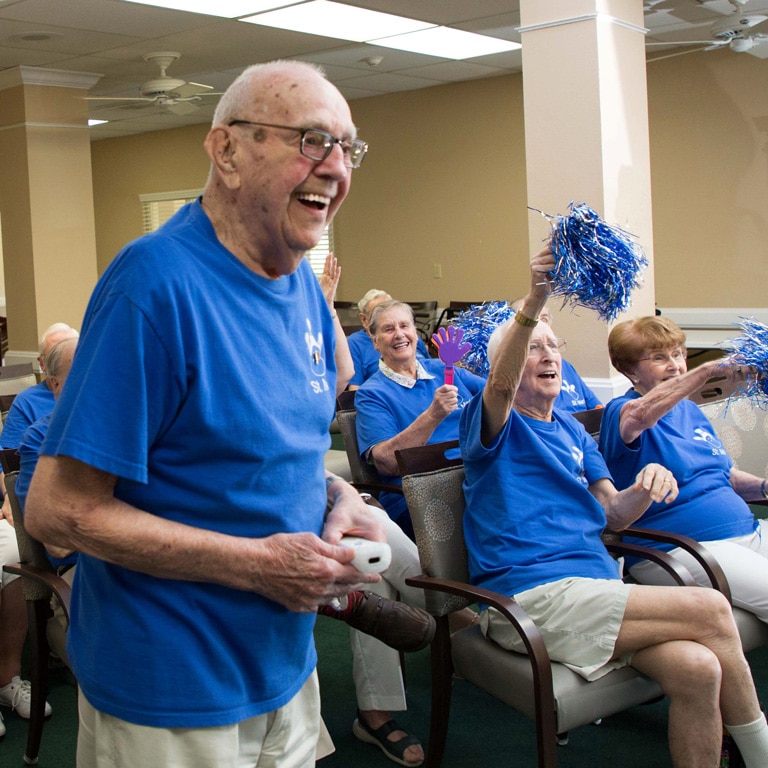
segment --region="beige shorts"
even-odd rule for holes
[[[568,578],[529,589],[513,597],[528,614],[539,629],[551,659],[562,663],[587,680],[596,680],[613,670],[631,664],[631,654],[612,660],[616,641],[622,622],[631,585],[612,579]],[[525,653],[525,646],[511,624],[493,607],[481,613],[480,624],[484,634],[508,650]]]

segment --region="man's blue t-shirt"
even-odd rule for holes
[[[329,428],[334,412],[336,376],[333,322],[317,280],[304,259],[295,273],[272,280],[253,273],[219,242],[199,200],[184,207],[163,228],[128,245],[107,268],[91,297],[73,364],[41,450],[42,454],[68,456],[116,476],[115,498],[161,518],[237,537],[261,538],[282,532],[321,532],[326,504],[323,457],[330,444]],[[135,572],[81,553],[74,584],[68,650],[81,690],[95,708],[134,723],[165,728],[228,725],[284,706],[300,689],[317,664],[312,637],[315,615],[294,613],[262,596],[213,583],[170,580]]]
[[[659,463],[671,471],[678,483],[679,495],[672,503],[653,503],[637,522],[639,526],[682,534],[699,541],[717,540],[749,534],[756,529],[757,523],[748,505],[733,489],[730,483],[731,460],[709,422],[696,404],[684,399],[676,405],[651,428],[646,430],[629,446],[622,441],[619,429],[620,410],[630,400],[639,398],[640,394],[631,388],[624,395],[611,400],[605,408],[600,431],[600,449],[615,480],[616,487],[621,490],[632,484],[639,471],[650,462]],[[644,545],[669,550],[673,545],[643,540]]]
[[[606,525],[605,510],[588,489],[591,484],[610,475],[593,439],[578,421],[555,408],[551,422],[539,421],[511,411],[507,424],[491,445],[485,446],[481,443],[482,395],[477,395],[462,411],[460,425],[460,439],[465,472],[465,498],[464,531],[472,583],[508,596],[567,577],[618,578],[618,566],[602,544],[601,534]]]

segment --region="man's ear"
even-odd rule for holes
[[[234,188],[239,186],[240,180],[236,152],[237,143],[233,139],[228,126],[219,125],[213,128],[206,137],[204,144],[205,150],[218,172],[218,176],[227,187]]]

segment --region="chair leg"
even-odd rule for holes
[[[453,666],[451,652],[450,632],[447,616],[437,617],[437,628],[431,647],[431,674],[432,678],[430,732],[425,764],[427,768],[440,768],[444,752],[447,735],[451,701]]]
[[[37,763],[44,721],[45,704],[47,696],[48,666],[48,659],[50,651],[47,639],[47,622],[51,615],[50,607],[47,599],[39,599],[27,602],[29,617],[31,705],[26,754],[23,761],[30,766]]]

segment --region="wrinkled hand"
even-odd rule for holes
[[[343,536],[356,536],[374,541],[387,541],[385,528],[377,518],[369,511],[368,506],[355,488],[347,483],[336,483],[333,487],[337,492],[331,511],[327,515],[322,537],[324,541],[333,544],[337,544]]]
[[[677,482],[672,473],[668,469],[658,464],[652,463],[645,466],[637,475],[633,487],[633,489],[646,491],[653,502],[659,502],[664,501],[668,504],[675,500],[679,493]]]
[[[15,528],[14,523],[9,497],[6,495],[3,501],[2,508],[0,513],[4,519],[6,519],[11,526]]]
[[[746,382],[749,377],[759,374],[755,367],[741,364],[738,360],[731,356],[719,362],[715,370],[718,373],[723,375],[729,380],[736,384]]]
[[[436,390],[433,400],[429,408],[436,419],[441,421],[447,416],[458,408],[458,388],[453,385],[444,384]]]
[[[321,605],[327,604],[335,597],[341,597],[361,588],[362,584],[380,581],[380,575],[363,573],[349,563],[355,554],[350,548],[330,544],[310,533],[275,534],[260,541],[262,555],[252,565],[251,577],[254,591],[282,605],[293,612],[312,613]]]
[[[556,260],[548,245],[547,247],[530,258],[531,282],[531,295],[548,296],[551,292],[552,288],[549,273],[556,267]]]
[[[341,268],[332,253],[329,253],[326,258],[322,274],[319,278],[320,286],[330,309],[333,313],[335,296],[337,290],[341,272]]]

